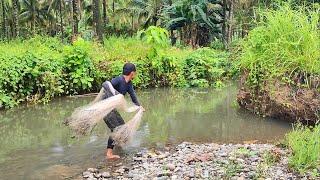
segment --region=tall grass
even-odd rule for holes
[[[300,124],[299,124],[294,127],[293,131],[289,133],[286,135],[286,139],[288,146],[292,151],[292,155],[289,158],[289,165],[294,169],[302,173],[306,172],[306,170],[318,168],[320,165],[320,124],[319,124],[312,128],[307,127]]]
[[[250,32],[248,38],[242,43],[241,65],[242,69],[249,72],[249,85],[256,86],[261,82],[272,79],[285,76],[290,79],[296,74],[302,73],[309,74],[320,74],[320,46],[319,15],[320,9],[307,10],[306,8],[301,8],[298,10],[294,10],[287,5],[285,5],[276,10],[268,10],[262,13],[257,27]]]

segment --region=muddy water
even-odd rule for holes
[[[283,138],[285,133],[289,131],[291,127],[289,123],[273,119],[260,118],[238,108],[235,101],[236,91],[236,86],[230,86],[221,90],[201,89],[151,89],[138,92],[139,98],[146,110],[143,118],[143,122],[132,143],[128,147],[116,151],[124,156],[142,148],[156,147],[160,148],[169,144],[175,144],[183,141],[204,142],[235,143],[256,140],[263,142],[272,142]],[[104,153],[108,131],[104,123],[98,124],[91,136],[78,138],[71,138],[72,132],[62,124],[63,119],[69,115],[76,108],[89,102],[92,98],[73,98],[67,97],[56,99],[49,104],[15,108],[11,110],[0,112],[0,179],[48,179],[77,177],[86,167],[94,167],[98,164],[103,166],[111,162],[104,162]]]

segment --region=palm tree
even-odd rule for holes
[[[56,13],[57,14],[59,14],[60,28],[61,41],[62,39],[63,41],[64,33],[63,16],[63,14],[62,10],[64,6],[65,8],[65,1],[63,0],[52,0],[49,6],[48,10],[48,14],[52,11],[54,10]]]
[[[46,7],[42,6],[41,2],[37,0],[23,0],[22,3],[22,12],[19,17],[20,17],[21,21],[27,24],[27,25],[30,24],[32,32],[32,34],[35,34],[36,32],[36,25],[39,24],[45,24],[44,22],[46,18],[44,17],[48,15]]]
[[[135,9],[134,10],[134,11],[139,14],[136,14],[140,20],[141,19],[144,18],[144,27],[146,27],[150,25],[157,25],[159,18],[160,20],[161,10],[166,3],[165,1],[159,0],[132,0],[130,3],[130,7]]]
[[[98,37],[98,39],[102,44],[103,42],[103,38],[101,25],[100,10],[100,1],[98,0],[93,0],[93,20],[95,25],[96,33]]]
[[[193,46],[194,47],[198,46],[207,45],[214,36],[220,38],[222,29],[223,19],[221,16],[222,12],[220,5],[218,5],[207,0],[183,0],[181,1],[177,1],[170,6],[165,7],[162,12],[163,20],[166,27],[170,30],[179,30],[180,32],[181,38],[185,43]]]
[[[14,37],[18,37],[19,35],[19,28],[18,19],[19,11],[18,6],[19,8],[18,3],[19,3],[18,0],[12,0],[13,16],[13,31],[12,29],[13,35]]]
[[[6,29],[7,25],[6,13],[5,8],[5,2],[3,1],[1,1],[2,17],[2,36],[4,40],[7,36],[7,27]]]
[[[79,11],[78,6],[79,8],[78,1],[79,0],[72,0],[72,4],[73,16],[73,38],[77,38],[76,37],[78,34],[78,24],[79,22],[78,17]]]
[[[107,0],[103,0],[103,4],[102,2],[103,8],[103,15],[104,29],[106,27],[108,23],[107,10]]]

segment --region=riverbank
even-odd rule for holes
[[[93,168],[90,168],[82,174],[84,179],[172,179],[209,179],[213,178],[220,179],[260,179],[312,179],[311,175],[300,176],[300,175],[291,171],[288,166],[288,162],[289,150],[269,144],[196,144],[185,142],[171,148],[166,148],[162,151],[152,150],[147,150],[139,152],[129,158],[129,161],[127,165],[118,164],[110,169],[110,172],[107,172]]]

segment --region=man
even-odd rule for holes
[[[140,104],[136,96],[135,92],[133,88],[132,81],[134,78],[136,74],[136,68],[134,64],[130,63],[126,63],[123,67],[123,72],[121,76],[116,77],[111,80],[111,83],[114,88],[117,92],[116,91],[116,95],[118,92],[124,95],[128,92],[129,93],[133,103],[138,106],[140,106]],[[124,121],[123,119],[117,110],[114,109],[114,110],[110,112],[107,116],[104,117],[104,120],[107,125],[111,130],[111,133],[117,127],[126,123]],[[114,155],[113,152],[114,144],[114,140],[110,137],[109,136],[106,154],[106,158],[109,159],[116,159],[121,158],[117,155]],[[114,95],[110,90],[106,82],[101,85],[104,87],[105,93],[105,98],[108,98]]]

